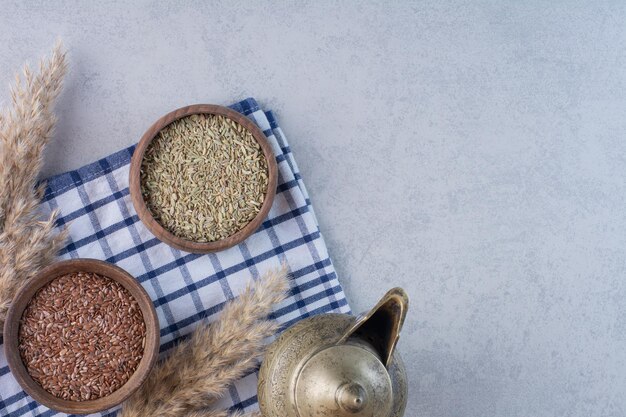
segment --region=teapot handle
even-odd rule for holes
[[[342,344],[351,339],[360,339],[369,343],[378,353],[384,366],[387,367],[391,360],[407,313],[409,302],[408,294],[401,288],[397,287],[388,291],[372,310],[359,316],[354,324],[347,331],[338,342],[337,344]]]

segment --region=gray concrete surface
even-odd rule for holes
[[[412,382],[407,416],[625,416],[626,412],[626,12],[625,2],[542,2],[538,1],[414,2],[146,2],[4,1],[0,1],[0,72],[3,85],[24,59],[35,61],[60,35],[71,52],[71,72],[58,111],[61,123],[47,156],[46,175],[74,168],[135,142],[154,119],[177,106],[198,102],[228,103],[251,95],[276,112],[297,157],[346,292],[355,311],[368,308],[391,286],[401,285],[411,293],[412,306],[400,344]]]

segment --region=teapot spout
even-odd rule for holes
[[[349,328],[339,341],[338,344],[344,343],[352,339],[359,339],[367,342],[377,351],[384,366],[387,367],[391,360],[407,313],[409,302],[407,293],[401,288],[397,287],[392,289],[387,292],[372,310],[359,316],[354,325]]]

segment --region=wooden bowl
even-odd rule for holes
[[[160,327],[152,301],[141,285],[134,278],[121,268],[103,261],[92,259],[77,259],[58,262],[51,265],[44,269],[17,293],[8,312],[4,327],[4,337],[5,353],[9,367],[15,378],[22,388],[33,398],[38,402],[52,409],[71,414],[89,414],[105,410],[120,404],[142,385],[158,358]],[[72,401],[59,398],[49,393],[31,378],[21,358],[18,348],[18,333],[23,312],[31,299],[39,289],[59,276],[76,272],[85,272],[96,273],[114,280],[126,288],[138,303],[143,316],[146,328],[146,336],[144,353],[137,368],[126,383],[110,395],[93,400],[81,401]]]
[[[257,230],[267,216],[275,197],[277,182],[277,166],[274,154],[270,145],[262,131],[247,117],[233,110],[223,106],[204,104],[199,104],[180,108],[169,113],[159,119],[144,133],[133,154],[131,162],[129,176],[131,200],[140,219],[153,234],[160,240],[175,248],[193,253],[206,253],[220,251],[235,246],[247,238]],[[185,239],[173,234],[154,219],[145,202],[141,191],[140,170],[145,151],[151,142],[164,127],[179,119],[195,114],[211,114],[224,116],[236,122],[249,131],[260,145],[266,160],[268,169],[268,186],[262,206],[257,216],[239,231],[224,239],[211,242],[197,242]]]

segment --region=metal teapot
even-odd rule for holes
[[[407,381],[404,366],[398,353],[394,352],[408,308],[408,295],[400,288],[394,288],[388,292],[371,311],[356,318],[345,314],[324,314],[304,319],[285,331],[280,337],[269,346],[259,373],[258,394],[260,408],[264,417],[403,417],[407,399]]]

